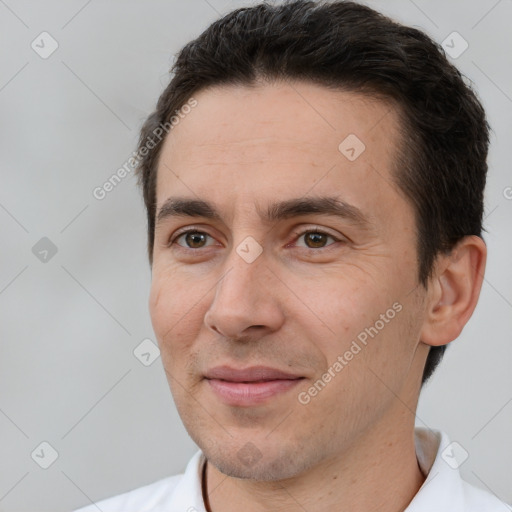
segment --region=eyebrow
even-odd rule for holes
[[[362,228],[369,228],[371,223],[367,216],[358,208],[335,197],[304,197],[302,198],[295,198],[269,204],[264,212],[257,204],[256,210],[261,219],[265,222],[270,223],[281,220],[312,214],[338,217],[352,222]],[[216,221],[223,222],[222,217],[213,204],[205,200],[180,197],[170,197],[164,203],[159,210],[156,221],[157,226],[165,220],[173,217],[200,217]]]

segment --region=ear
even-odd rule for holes
[[[471,316],[476,306],[479,296],[484,277],[487,252],[485,242],[479,236],[467,236],[460,241],[448,255],[441,255],[437,258],[434,274],[429,281],[427,295],[428,299],[425,314],[425,320],[421,332],[420,340],[427,345],[436,346],[444,345],[456,339]]]

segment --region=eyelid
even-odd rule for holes
[[[314,225],[313,224],[312,226],[299,229],[293,231],[293,237],[294,235],[293,243],[296,243],[299,238],[309,233],[317,233],[331,237],[336,242],[349,242],[348,238],[343,236],[339,236],[332,233],[325,228]],[[211,238],[215,238],[203,228],[199,226],[188,226],[175,232],[167,244],[167,248],[175,244],[176,240],[185,234],[192,233],[190,232],[205,234]],[[311,251],[317,252],[323,249],[326,250],[329,246],[334,244],[330,244],[326,246],[318,248],[304,248]],[[197,251],[200,249],[193,249],[177,245],[184,250]],[[287,247],[291,244],[287,244]]]
[[[349,240],[347,238],[342,236],[336,235],[332,233],[326,229],[319,226],[313,226],[308,228],[304,228],[297,230],[293,232],[294,238],[293,243],[296,243],[298,239],[305,235],[310,233],[314,233],[323,235],[327,236],[331,238],[336,242],[346,242]],[[303,249],[318,252],[321,250],[328,250],[329,247],[335,244],[329,244],[329,245],[322,247],[314,249],[315,248],[300,247]]]
[[[211,237],[211,238],[215,238],[213,236],[208,233],[205,229],[206,228],[202,228],[199,226],[195,226],[191,225],[193,226],[187,226],[178,230],[177,231],[173,233],[172,238],[170,238],[167,244],[167,246],[171,246],[179,237],[190,232],[196,232],[204,234]]]

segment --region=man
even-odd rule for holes
[[[139,144],[139,173],[148,215],[148,248],[152,271],[150,313],[172,394],[187,431],[201,450],[189,461],[186,472],[81,509],[109,511],[280,511],[421,512],[504,511],[509,508],[496,497],[464,482],[450,458],[453,446],[445,433],[414,426],[419,392],[439,362],[447,344],[457,338],[477,305],[485,268],[486,248],[481,236],[489,126],[480,102],[434,42],[418,30],[403,26],[357,3],[292,1],[275,6],[264,4],[238,9],[212,24],[202,35],[184,47],[177,58],[172,79],[142,129]]]

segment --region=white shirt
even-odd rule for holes
[[[445,454],[446,461],[443,457],[443,451],[451,444],[445,432],[431,430],[421,427],[415,427],[416,454],[419,466],[426,478],[423,484],[404,512],[511,512],[512,508],[490,493],[473,486],[463,480],[455,463],[446,455],[450,453],[450,447]],[[205,459],[200,450],[189,461],[184,474],[168,477],[131,491],[98,502],[75,511],[83,512],[125,512],[206,512],[201,492],[201,473]]]

